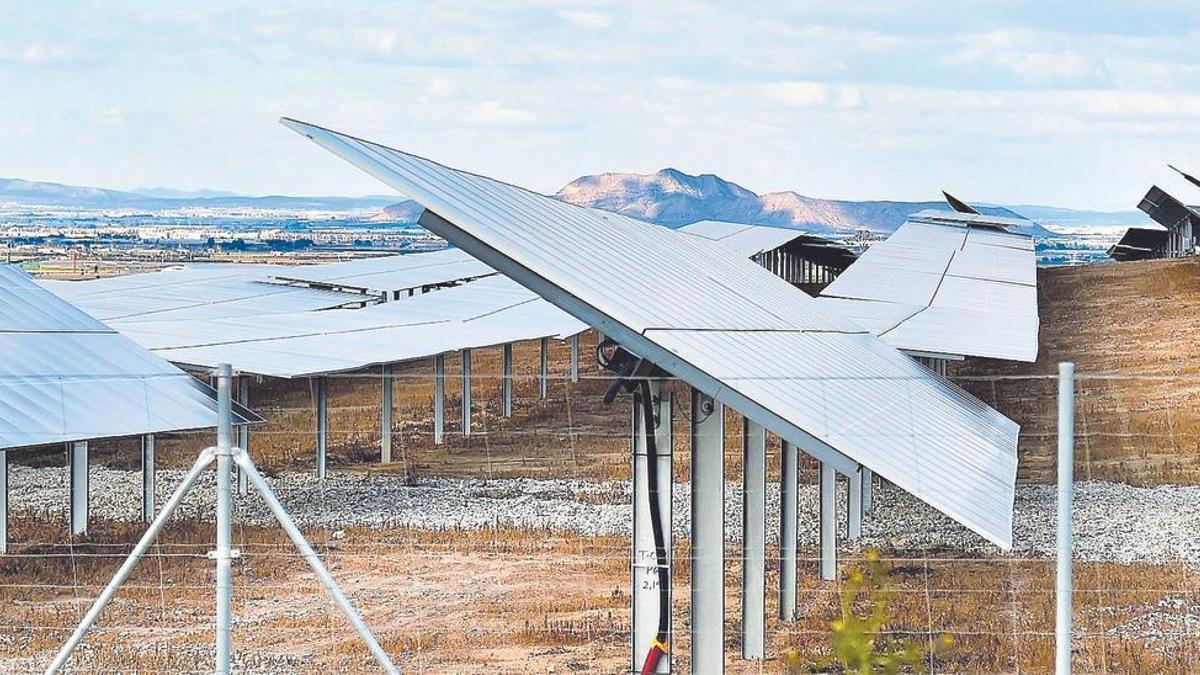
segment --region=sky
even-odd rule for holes
[[[296,117],[549,193],[580,175],[610,171],[652,172],[670,166],[691,173],[712,172],[757,192],[794,190],[811,197],[932,200],[943,187],[968,200],[1128,211],[1170,162],[1200,173],[1200,2],[1160,2],[842,1],[470,2],[345,1],[324,3],[140,2],[110,3],[0,0],[0,176],[114,188],[220,189],[249,194],[386,194],[389,189],[277,124],[280,115]]]

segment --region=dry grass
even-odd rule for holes
[[[1082,378],[1077,385],[1077,477],[1143,484],[1200,482],[1200,347],[1200,261],[1191,258],[1039,270],[1039,303],[1041,314],[1040,353],[1036,364],[971,360],[952,368],[952,376],[963,379],[964,386],[1021,424],[1021,478],[1042,481],[1051,480],[1055,451],[1057,362],[1074,361]],[[1023,379],[1000,379],[996,376],[1018,376]]]
[[[488,531],[452,532],[352,530],[336,541],[323,531],[310,533],[334,572],[398,665],[414,672],[558,672],[621,672],[628,648],[627,542],[619,538],[588,538],[545,532]],[[949,633],[956,641],[931,664],[939,672],[1043,672],[1052,665],[1053,562],[925,558],[891,550],[896,599],[887,631],[924,641]],[[98,624],[78,665],[89,671],[185,671],[211,668],[212,563],[204,558],[213,534],[210,526],[181,523],[170,528]],[[290,666],[306,672],[370,672],[369,657],[277,530],[245,528],[235,534],[244,556],[235,566],[235,647],[251,670]],[[0,664],[20,673],[45,663],[115,568],[138,527],[97,522],[86,544],[27,545],[0,563],[0,636]],[[1200,574],[1177,567],[1076,564],[1077,672],[1187,672],[1196,656],[1194,633],[1152,643],[1136,620],[1162,610],[1164,600],[1196,605]],[[837,615],[837,584],[817,581],[814,558],[801,561],[798,622],[777,621],[775,593],[767,593],[769,655],[792,647],[813,661],[827,654],[828,624]],[[726,638],[730,672],[760,672],[760,665],[740,661],[736,547],[728,547]],[[677,544],[675,654],[681,673],[687,669],[687,548]],[[61,525],[23,520],[16,528],[20,541],[62,540]],[[777,583],[777,560],[768,561],[768,589]],[[761,666],[769,671],[780,667],[772,660]],[[844,559],[843,572],[859,563]]]

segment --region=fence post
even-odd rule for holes
[[[1065,362],[1059,364],[1058,421],[1058,432],[1057,533],[1056,616],[1056,675],[1068,675],[1071,671],[1072,631],[1072,524],[1074,425],[1074,363]]]

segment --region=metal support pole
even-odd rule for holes
[[[837,576],[836,545],[836,475],[835,470],[832,466],[821,462],[819,481],[819,503],[820,507],[819,528],[820,562],[820,579],[825,580],[836,580]]]
[[[633,439],[633,519],[631,593],[632,630],[631,654],[632,672],[638,673],[656,636],[660,619],[660,582],[658,558],[654,537],[652,519],[657,518],[663,527],[669,593],[672,561],[672,426],[673,392],[660,380],[652,380],[649,386],[656,410],[654,435],[657,454],[650,458],[645,442],[642,403],[640,390],[633,397],[632,423]],[[649,497],[649,462],[655,462],[658,494],[658,514],[651,513]],[[656,673],[670,673],[672,659],[669,653],[659,660]],[[672,642],[668,633],[667,645]]]
[[[874,480],[873,471],[866,466],[861,467],[862,479],[862,512],[864,516],[869,516],[873,508],[874,486]]]
[[[852,541],[860,540],[862,529],[863,485],[862,469],[860,465],[860,469],[847,477],[847,538]]]
[[[548,396],[549,372],[549,342],[548,338],[541,338],[540,343],[540,362],[539,371],[540,399],[545,400]]]
[[[1059,363],[1058,424],[1057,541],[1056,606],[1056,675],[1068,675],[1071,671],[1072,635],[1072,518],[1074,439],[1074,363]]]
[[[472,430],[472,402],[471,398],[472,392],[472,353],[470,349],[462,349],[461,353],[462,371],[462,385],[461,408],[462,419],[461,424],[462,436],[470,437]]]
[[[8,463],[7,450],[0,450],[0,555],[7,554],[8,550]]]
[[[236,378],[238,385],[237,400],[243,407],[249,407],[250,401],[250,378],[244,375]],[[238,441],[237,446],[248,452],[250,451],[250,425],[245,424],[238,426]],[[248,495],[248,481],[239,469],[234,469],[237,477],[237,484],[238,494],[242,496]]]
[[[380,666],[388,674],[395,674],[399,672],[331,575],[326,567],[282,506],[247,454],[238,450],[234,450],[234,460],[249,477],[255,488],[261,495],[274,516],[315,574],[331,595]]]
[[[697,673],[721,673],[724,669],[724,577],[725,573],[724,546],[724,460],[725,438],[723,405],[697,390],[692,389],[691,462],[691,521],[692,525],[691,598],[691,670]]]
[[[232,495],[231,491],[232,453],[232,405],[231,388],[232,370],[230,364],[221,364],[218,368],[218,434],[216,456],[216,549],[209,555],[216,560],[215,584],[216,588],[216,615],[215,672],[219,675],[226,675],[230,672],[232,612],[232,560],[236,553],[231,549],[232,535]]]
[[[87,441],[77,441],[68,444],[70,484],[70,529],[72,534],[77,535],[85,534],[87,530],[89,517],[89,498],[88,445]]]
[[[570,375],[571,382],[575,383],[579,381],[580,353],[580,337],[578,333],[570,337],[571,358]]]
[[[150,545],[156,538],[162,527],[171,516],[200,475],[212,462],[215,457],[216,448],[209,447],[202,451],[171,497],[145,532],[129,556],[121,566],[60,650],[51,664],[45,671],[46,675],[52,675],[61,669],[105,607],[132,571]]]
[[[326,475],[327,442],[328,434],[328,380],[326,376],[318,376],[316,380],[316,410],[317,444],[316,458],[317,466],[317,475],[318,479],[324,479]]]
[[[796,609],[797,577],[798,500],[798,451],[795,446],[785,440],[781,446],[780,503],[781,509],[779,551],[780,563],[779,584],[779,618],[786,621],[794,620]]]
[[[148,523],[153,521],[155,512],[155,477],[155,435],[147,434],[142,437],[142,444],[141,453],[143,481],[142,490],[142,521]]]
[[[509,419],[512,415],[513,379],[513,348],[511,343],[507,343],[503,345],[501,390],[502,398],[502,416]]]
[[[381,369],[381,463],[390,463],[392,459],[393,421],[393,388],[394,380],[393,367],[389,364],[384,364]]]
[[[434,357],[434,417],[433,421],[434,427],[433,433],[435,445],[443,443],[444,437],[445,386],[445,354],[439,354]]]
[[[743,528],[741,605],[742,621],[742,658],[760,660],[765,658],[765,555],[766,485],[765,428],[743,417]]]

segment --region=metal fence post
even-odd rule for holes
[[[229,364],[221,364],[218,368],[218,437],[216,457],[216,483],[217,487],[216,518],[216,548],[211,555],[216,561],[216,607],[215,672],[224,675],[230,672],[232,609],[232,496],[231,491],[232,453],[232,412],[231,401],[232,369]]]
[[[1072,632],[1072,520],[1074,435],[1074,363],[1059,363],[1058,421],[1057,542],[1056,607],[1056,675],[1069,675],[1071,670]]]

